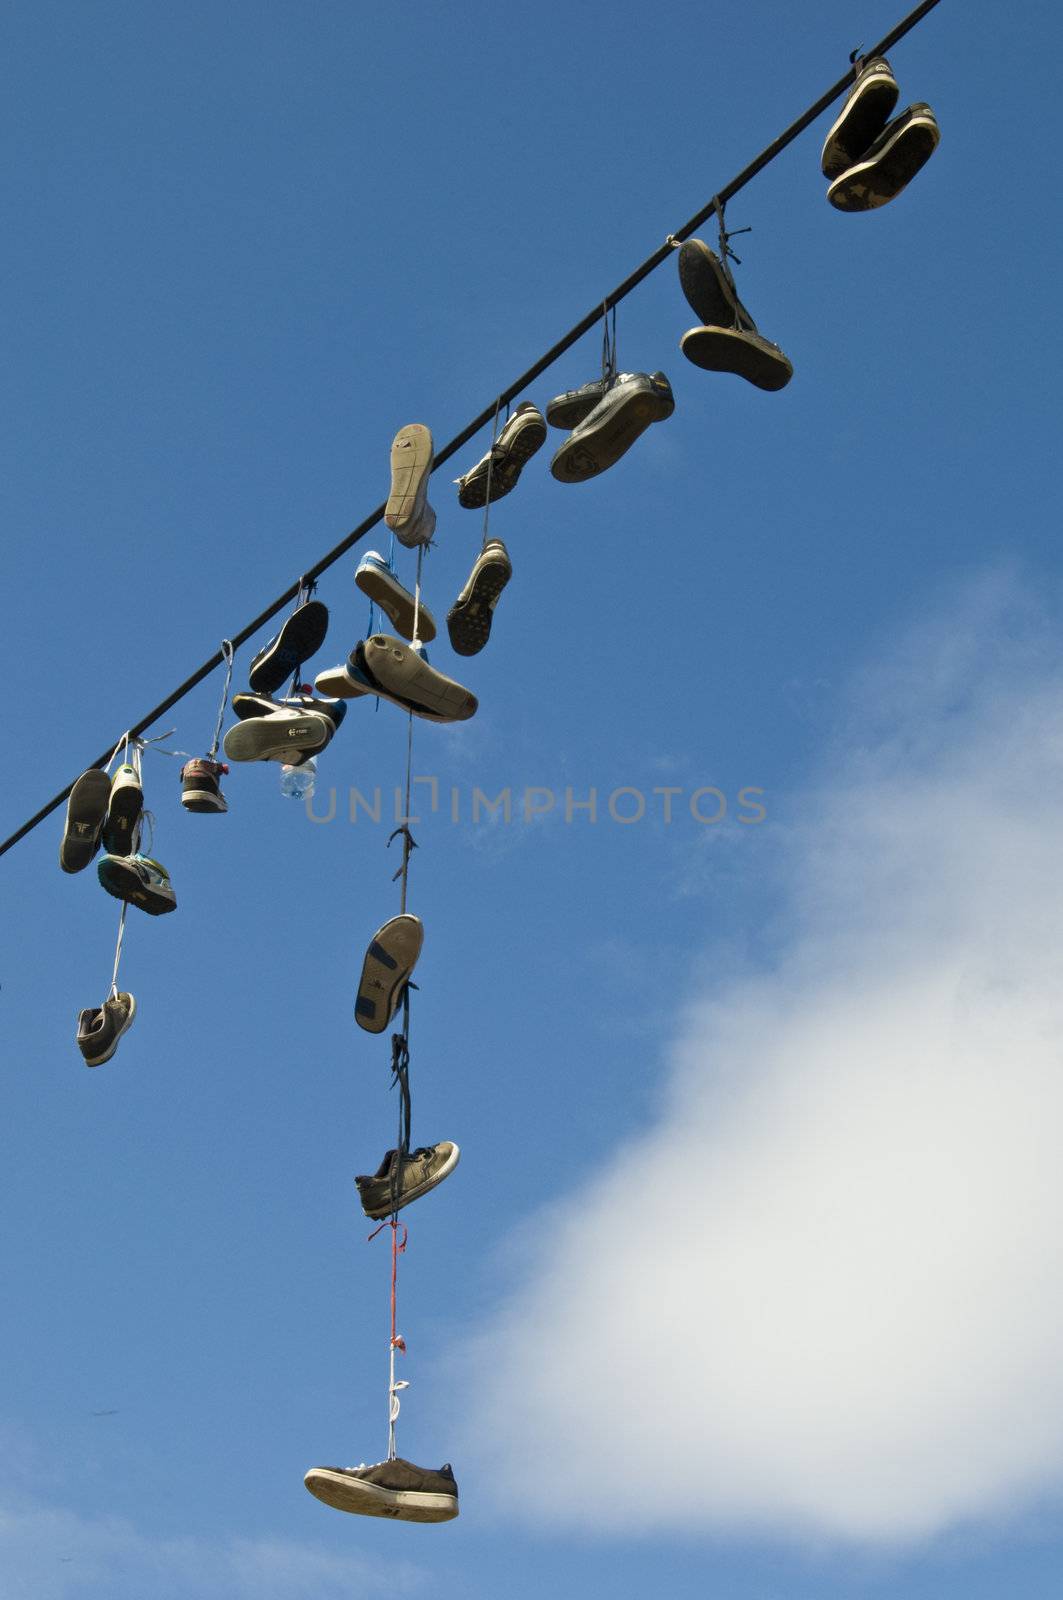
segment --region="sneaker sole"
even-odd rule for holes
[[[250,718],[239,722],[227,731],[223,742],[226,755],[233,761],[287,760],[293,751],[303,754],[311,754],[325,747],[332,731],[331,724],[326,727],[327,718],[315,716],[297,718],[278,725],[268,718]]]
[[[404,913],[385,924],[374,937],[366,952],[355,1007],[355,1019],[366,1032],[379,1033],[385,1031],[395,1013],[404,987],[416,966],[423,944],[424,930],[419,918]]]
[[[842,111],[828,132],[821,153],[821,171],[829,180],[838,177],[860,157],[849,157],[841,146],[840,134],[844,128],[847,135],[845,142],[849,149],[862,153],[867,151],[886,126],[899,99],[899,88],[891,70],[885,64],[872,72],[852,89]]]
[[[162,915],[176,910],[176,898],[168,899],[145,887],[137,871],[123,861],[100,863],[99,881],[107,893],[152,915]]]
[[[460,1149],[455,1143],[452,1148],[452,1153],[435,1175],[419,1184],[400,1196],[397,1207],[393,1207],[390,1203],[383,1209],[378,1207],[370,1209],[363,1207],[364,1214],[371,1220],[381,1220],[391,1216],[394,1209],[401,1209],[437,1186],[453,1171],[460,1159]]]
[[[433,460],[433,445],[431,431],[423,424],[411,424],[399,430],[391,446],[391,487],[385,510],[385,524],[399,535],[408,530],[417,522],[424,507],[428,480]]]
[[[492,624],[494,607],[500,595],[512,576],[512,568],[507,558],[504,564],[498,559],[487,562],[474,574],[447,617],[448,636],[455,653],[467,657],[477,654],[488,642]]]
[[[654,395],[640,393],[630,397],[590,433],[564,443],[556,453],[551,464],[551,473],[559,482],[573,483],[587,481],[613,466],[630,448],[641,434],[653,423],[671,414]]]
[[[321,601],[310,600],[300,607],[286,620],[269,652],[254,664],[249,675],[249,685],[252,692],[270,694],[282,687],[287,679],[319,650],[327,634],[328,609]]]
[[[415,598],[386,570],[370,566],[357,570],[355,584],[384,612],[398,632],[407,639],[413,639]],[[431,614],[422,601],[417,618],[419,640],[430,643],[436,636],[436,625]]]
[[[792,365],[783,353],[767,341],[739,330],[716,327],[702,327],[689,330],[680,341],[681,351],[694,365],[706,370],[735,373],[764,391],[779,391],[788,384],[793,374]]]
[[[874,158],[859,163],[842,174],[828,189],[827,198],[831,205],[844,212],[861,212],[879,208],[898,196],[930,158],[939,143],[940,135],[935,121],[925,117],[916,117],[902,128]]]
[[[509,441],[505,440],[505,427],[498,440],[505,453],[502,461],[491,468],[491,504],[510,493],[517,483],[522,469],[544,444],[547,437],[547,425],[541,417],[525,414]],[[466,509],[481,509],[487,502],[488,473],[485,467],[475,469],[459,488],[459,503]]]
[[[443,1494],[391,1490],[324,1469],[312,1469],[304,1475],[304,1484],[311,1494],[332,1508],[356,1514],[428,1523],[452,1520],[459,1515],[457,1496]]]
[[[364,643],[365,662],[374,685],[369,691],[424,719],[442,722],[469,720],[478,708],[478,699],[461,685],[439,673],[405,646],[399,647],[405,656],[413,655],[414,660],[394,660],[397,642],[384,636],[375,636]],[[388,680],[396,665],[406,669],[401,682]]]
[[[181,802],[185,809],[191,812],[204,814],[209,813],[226,813],[228,809],[224,796],[209,791],[199,791],[191,790],[182,793]]]
[[[730,326],[736,323],[747,331],[754,331],[755,324],[740,300],[731,291],[718,258],[701,239],[689,239],[682,244],[679,251],[678,272],[682,292],[702,324],[712,326]]]
[[[90,1058],[83,1056],[86,1066],[95,1067],[108,1061],[113,1057],[117,1049],[118,1044],[131,1025],[136,1015],[136,1004],[135,997],[131,996],[131,1007],[127,1019],[117,1034],[108,1050],[100,1056]]]
[[[112,793],[101,837],[104,849],[110,854],[121,855],[131,855],[135,847],[133,843],[136,823],[143,811],[143,795],[140,789],[124,785],[119,791]]]
[[[68,873],[80,872],[90,863],[99,849],[101,832],[110,797],[110,779],[100,768],[93,768],[81,775],[76,781],[69,796],[65,823],[59,851],[59,862],[62,870]]]

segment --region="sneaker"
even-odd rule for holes
[[[401,1157],[397,1150],[388,1150],[375,1175],[355,1177],[365,1215],[374,1220],[386,1218],[441,1183],[458,1164],[460,1153],[458,1146],[447,1140],[433,1146],[423,1147]]]
[[[846,98],[841,112],[827,134],[821,154],[821,171],[826,178],[834,179],[861,160],[887,124],[899,97],[899,88],[887,61],[877,56],[865,62]]]
[[[681,289],[701,323],[709,326],[742,328],[755,333],[756,324],[740,300],[720,259],[702,240],[694,238],[683,242],[678,252],[678,270]]]
[[[708,326],[691,329],[681,338],[680,347],[684,355],[695,365],[708,370],[735,373],[762,390],[779,391],[788,384],[793,374],[792,364],[779,347],[755,332],[735,327]]]
[[[91,861],[99,848],[104,821],[106,817],[111,790],[111,779],[99,768],[91,768],[77,779],[70,793],[59,854],[59,861],[62,871],[73,873],[84,869]]]
[[[317,1498],[332,1508],[356,1514],[419,1522],[443,1522],[459,1516],[458,1490],[450,1463],[445,1463],[438,1471],[419,1468],[405,1459],[397,1457],[385,1462],[355,1468],[313,1467],[304,1476],[305,1487]]]
[[[355,688],[379,696],[422,718],[439,722],[452,722],[470,719],[479,707],[476,697],[462,685],[430,666],[426,656],[393,636],[375,635],[355,647],[345,667],[345,674]]]
[[[475,562],[469,577],[447,617],[448,632],[452,648],[461,656],[471,656],[483,649],[489,638],[495,604],[512,575],[512,567],[504,544],[499,540],[489,540]]]
[[[133,853],[139,820],[143,809],[143,795],[140,780],[133,765],[123,764],[117,769],[111,784],[107,812],[102,831],[103,848],[112,855],[127,856]]]
[[[385,523],[402,543],[411,547],[428,542],[434,529],[434,512],[432,516],[432,527],[426,531],[427,487],[433,460],[433,441],[429,428],[422,424],[411,424],[400,429],[391,445],[391,487],[385,510]]]
[[[314,685],[318,692],[331,698],[344,700],[376,693],[364,680],[353,678],[345,662],[337,666],[319,673],[314,680]]]
[[[674,399],[667,378],[659,372],[654,374],[626,373],[618,375],[602,398],[559,448],[551,463],[551,474],[560,481],[571,483],[586,481],[606,470],[620,459],[648,426],[671,415],[674,410]]]
[[[180,771],[182,786],[181,802],[185,809],[194,813],[224,813],[229,808],[220,787],[219,776],[228,774],[229,766],[207,757],[189,760]]]
[[[309,600],[298,607],[285,621],[279,633],[252,660],[248,682],[253,692],[269,694],[279,689],[306,661],[310,660],[324,642],[328,625],[328,609],[321,601]]]
[[[829,187],[826,198],[834,207],[844,212],[860,212],[878,208],[896,197],[929,159],[940,141],[940,131],[931,108],[925,102],[913,105],[887,126],[858,162],[840,175]]]
[[[542,415],[534,404],[526,402],[519,405],[506,422],[493,446],[470,471],[457,480],[460,506],[472,509],[483,507],[487,500],[488,480],[490,476],[490,499],[492,503],[509,493],[516,485],[523,466],[541,447],[547,436],[547,427]]]
[[[136,906],[152,915],[159,915],[176,910],[176,897],[167,870],[158,862],[139,853],[126,857],[104,855],[97,867],[100,885],[111,895]]]
[[[87,1066],[95,1067],[111,1059],[123,1034],[129,1029],[136,1013],[136,1001],[130,993],[120,993],[115,997],[109,998],[102,1007],[82,1010],[78,1018],[77,1043]]]
[[[545,416],[550,425],[567,431],[573,429],[589,415],[604,397],[610,386],[610,379],[604,377],[589,382],[572,391],[568,391],[556,397],[547,404]]]
[[[398,580],[381,555],[375,551],[368,551],[361,561],[355,573],[355,583],[386,615],[399,634],[412,640],[416,599]],[[436,625],[430,612],[422,600],[417,611],[418,638],[425,642],[431,642],[436,636]]]
[[[322,711],[305,709],[301,706],[278,704],[276,709],[264,715],[245,717],[226,732],[222,743],[226,756],[233,762],[277,760],[291,764],[293,751],[303,755],[314,754],[324,748],[333,736],[336,724]]]
[[[370,943],[365,956],[355,1009],[356,1020],[363,1029],[372,1033],[383,1033],[395,1014],[402,997],[402,993],[416,965],[423,943],[424,931],[422,922],[415,916],[405,913],[391,919],[380,928]]]

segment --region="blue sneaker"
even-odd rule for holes
[[[176,897],[167,871],[160,863],[139,853],[125,857],[106,855],[99,862],[97,870],[100,884],[108,893],[153,915],[160,915],[176,909]]]
[[[398,633],[410,641],[413,637],[415,598],[398,580],[381,555],[375,551],[368,551],[361,561],[355,573],[355,583],[387,616]],[[436,623],[422,599],[417,618],[419,639],[428,643],[436,637]]]

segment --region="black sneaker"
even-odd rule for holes
[[[365,1216],[375,1220],[386,1218],[441,1183],[457,1165],[460,1157],[459,1147],[451,1141],[444,1141],[432,1146],[420,1148],[400,1158],[397,1150],[388,1150],[375,1175],[355,1177]]]
[[[863,212],[880,207],[896,197],[929,159],[940,141],[940,131],[931,108],[926,103],[916,103],[890,123],[857,163],[842,173],[829,187],[826,198],[834,207],[844,212]]]
[[[98,864],[97,873],[102,887],[115,897],[137,906],[151,915],[161,915],[176,910],[176,898],[168,872],[158,861],[138,853],[128,857],[104,856]]]
[[[698,327],[685,332],[680,342],[681,351],[694,364],[707,370],[735,373],[764,391],[779,391],[788,384],[793,374],[792,365],[780,348],[757,333],[737,328],[715,327]]]
[[[550,425],[565,430],[571,430],[581,423],[600,402],[608,390],[611,380],[604,377],[589,382],[572,391],[568,391],[550,401],[547,405],[545,415]]]
[[[304,1476],[305,1487],[317,1498],[332,1508],[356,1514],[419,1522],[442,1522],[459,1516],[458,1489],[450,1464],[446,1463],[438,1470],[422,1469],[401,1457],[370,1466],[362,1465],[356,1468],[312,1467]]]
[[[504,544],[499,540],[489,540],[475,562],[469,577],[447,617],[447,628],[452,647],[459,655],[472,656],[484,648],[489,638],[495,604],[512,575],[512,567]]]
[[[92,768],[80,776],[73,785],[68,802],[63,834],[60,845],[59,862],[63,871],[70,873],[81,871],[91,862],[98,850],[111,792],[111,779],[99,768]]]
[[[78,1018],[77,1043],[87,1066],[95,1067],[111,1059],[123,1034],[129,1029],[136,1013],[136,1001],[130,993],[120,993],[115,997],[109,998],[102,1007],[82,1010]]]
[[[182,793],[181,802],[185,809],[194,813],[224,813],[229,808],[220,787],[219,777],[229,773],[228,765],[206,757],[189,760],[181,770]]]
[[[828,132],[821,154],[821,169],[824,176],[833,179],[858,162],[885,127],[899,98],[899,88],[887,61],[877,57],[865,62],[843,105],[842,111]]]
[[[140,780],[133,765],[123,764],[117,769],[111,784],[107,812],[102,831],[103,846],[108,853],[119,856],[127,856],[133,853],[138,824],[143,808],[143,795]]]
[[[561,482],[573,483],[587,481],[615,464],[650,425],[671,415],[674,410],[674,399],[667,378],[660,372],[654,374],[634,373],[619,374],[598,403],[559,448],[551,463],[551,474]]]
[[[526,402],[518,406],[503,427],[494,445],[471,470],[456,481],[459,491],[459,503],[466,508],[480,508],[486,503],[489,477],[490,481],[490,499],[492,503],[509,493],[516,485],[523,466],[541,447],[547,436],[547,427],[542,415],[534,404]]]
[[[738,297],[719,257],[702,240],[694,238],[683,242],[678,252],[678,270],[681,289],[701,323],[716,327],[734,327],[756,332],[756,324]]]
[[[328,625],[328,609],[321,601],[308,600],[287,618],[278,634],[256,655],[251,664],[249,682],[252,692],[269,694],[281,688],[305,662],[310,660],[324,642]]]

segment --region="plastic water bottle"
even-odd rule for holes
[[[286,764],[282,766],[280,784],[282,795],[303,801],[313,795],[316,773],[316,768],[313,757],[301,765],[295,766]]]

